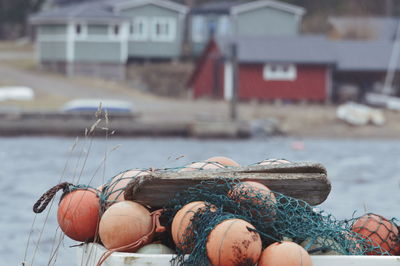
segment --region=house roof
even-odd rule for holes
[[[165,0],[114,0],[114,1],[110,3],[113,8],[114,11],[119,12],[119,11],[124,9],[129,8],[140,6],[148,4],[152,4],[182,13],[187,13],[189,9],[184,5],[176,3],[171,1]]]
[[[197,7],[192,8],[191,13],[198,14],[208,13],[223,14],[229,14],[232,7],[238,5],[246,3],[245,1],[216,1],[218,2],[214,2],[206,3]]]
[[[390,41],[337,41],[332,43],[332,47],[335,53],[337,69],[344,71],[385,71],[387,70],[392,53],[394,43]],[[400,70],[399,63],[396,68]]]
[[[178,12],[187,12],[187,8],[185,6],[166,0],[101,0],[99,1],[90,1],[78,4],[73,4],[50,10],[41,12],[30,17],[29,21],[33,24],[58,23],[71,21],[82,20],[92,22],[109,22],[126,20],[131,18],[120,15],[116,12],[126,8],[130,8],[148,4],[152,4],[177,11]]]
[[[108,4],[108,1],[90,1],[78,4],[73,4],[41,12],[30,17],[29,21],[33,24],[58,23],[78,20],[82,20],[94,22],[98,22],[119,21],[127,19],[117,14],[113,13],[112,10]]]
[[[395,36],[400,19],[399,18],[379,17],[329,17],[328,21],[335,31],[337,31],[342,38],[359,38],[379,40],[393,40]]]
[[[327,49],[328,40],[322,36],[273,36],[264,38],[250,37],[241,37],[236,40],[237,44],[238,58],[239,61],[245,63],[282,62],[298,63],[309,64],[329,64],[335,62],[335,57],[333,51]]]
[[[237,43],[237,57],[240,63],[286,63],[309,64],[326,64],[335,65],[337,70],[344,71],[385,71],[387,70],[392,53],[394,42],[390,41],[334,41],[322,36],[316,35],[304,36],[284,36],[258,37],[242,37],[221,39],[217,41],[219,49],[224,56],[228,56],[229,50],[229,45],[233,42]],[[399,63],[396,69],[400,70]]]
[[[191,13],[198,14],[208,13],[223,14],[237,14],[248,11],[265,7],[271,7],[280,10],[298,15],[302,15],[305,13],[305,9],[301,7],[285,3],[278,1],[270,0],[248,1],[244,1],[238,0],[240,1],[221,1],[209,3],[204,4],[192,9]]]
[[[258,0],[260,1],[248,2],[232,7],[231,12],[232,14],[236,14],[248,11],[265,7],[270,7],[283,11],[291,13],[302,16],[305,12],[305,9],[301,7],[285,3],[279,1],[267,0]]]

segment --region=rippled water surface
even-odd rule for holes
[[[79,140],[77,145],[74,139],[66,138],[1,138],[0,143],[0,202],[2,211],[0,217],[0,234],[2,241],[0,248],[0,265],[20,265],[25,258],[29,266],[33,259],[33,265],[47,265],[50,257],[54,236],[58,234],[55,210],[54,206],[47,217],[47,212],[37,215],[29,245],[27,250],[27,242],[32,223],[35,217],[31,207],[44,191],[63,180],[72,181],[72,177],[80,177],[79,183],[75,178],[74,183],[91,184],[95,186],[102,184],[104,180],[126,169],[150,167],[160,168],[181,166],[187,163],[204,159],[216,155],[224,155],[232,158],[244,166],[268,158],[285,158],[292,161],[310,161],[322,163],[327,169],[332,185],[331,196],[319,207],[341,219],[352,217],[354,210],[358,216],[366,211],[375,212],[387,217],[400,217],[400,141],[376,140],[330,140],[308,139],[303,140],[304,150],[292,150],[295,140],[288,138],[259,139],[235,141],[231,140],[211,140],[201,141],[189,139],[170,138],[153,139],[149,138],[135,139],[96,139],[92,141]],[[55,265],[74,265],[76,248],[68,247],[77,243],[65,239],[60,246]],[[42,227],[47,218],[47,223],[41,236]]]

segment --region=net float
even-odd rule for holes
[[[152,219],[149,211],[141,205],[132,201],[120,201],[110,206],[104,213],[101,218],[99,226],[99,235],[102,242],[107,249],[118,249],[136,242],[146,235],[150,233],[152,229]],[[141,246],[126,247],[119,251],[133,252]],[[149,242],[152,240],[150,236],[147,240]]]
[[[225,168],[225,166],[220,163],[216,162],[210,162],[205,161],[207,162],[195,162],[180,169],[178,172],[195,171],[198,170],[208,170]]]
[[[141,254],[174,254],[175,252],[171,249],[165,245],[158,243],[153,243],[146,245],[137,250],[136,253]]]
[[[293,242],[287,241],[281,242],[276,242],[268,246],[261,254],[260,259],[257,266],[279,266],[283,265],[288,266],[312,266],[313,264],[310,256],[304,248],[297,244]]]
[[[194,246],[189,246],[185,245],[189,240],[193,238],[193,232],[190,231],[191,227],[192,219],[196,213],[207,208],[206,202],[202,201],[195,201],[187,204],[180,209],[175,215],[172,222],[171,227],[171,232],[173,240],[175,244],[179,249],[184,250],[189,252]],[[211,211],[212,209],[215,207],[211,207]]]
[[[101,184],[103,185],[98,186],[96,189],[101,193],[102,193],[104,188],[106,184]]]
[[[98,228],[100,207],[99,197],[94,189],[77,189],[64,195],[60,201],[57,212],[57,220],[62,231],[69,237],[74,240],[83,242],[88,240],[92,240],[95,236]]]
[[[253,225],[241,219],[228,219],[217,225],[210,233],[207,239],[206,250],[209,261],[212,265],[225,266],[248,265],[255,265],[259,259],[262,249],[262,242],[259,234],[251,229],[255,229]]]
[[[209,162],[215,162],[220,164],[224,166],[239,167],[240,165],[235,161],[227,157],[221,156],[216,156],[209,158],[204,161]]]
[[[112,202],[117,202],[125,200],[124,191],[127,185],[133,180],[138,177],[147,175],[151,174],[147,171],[145,171],[137,169],[133,169],[121,173],[115,176],[110,182],[106,188],[104,188],[104,193],[107,197],[107,201]]]
[[[266,186],[258,182],[250,181],[246,181],[236,184],[228,193],[228,197],[229,197],[238,202],[249,202],[253,205],[256,205],[261,212],[268,216],[275,216],[276,212],[275,209],[276,199],[274,193]]]
[[[399,232],[398,228],[394,224],[394,223],[381,216],[376,214],[368,213],[357,219],[352,226],[352,231],[357,233],[363,238],[367,240],[367,243],[371,245],[371,250],[366,253],[368,255],[380,255],[387,252],[388,254],[395,255],[400,253],[400,247],[398,242],[399,236]]]
[[[291,163],[291,162],[285,159],[268,159],[264,160],[258,163],[258,165],[275,165]]]

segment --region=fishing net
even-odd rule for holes
[[[209,265],[206,248],[207,239],[211,231],[219,224],[225,220],[235,218],[242,219],[252,224],[261,237],[264,247],[276,241],[290,240],[300,244],[311,254],[360,255],[368,254],[389,255],[391,251],[384,245],[385,241],[398,241],[398,239],[388,240],[386,235],[382,237],[382,243],[371,238],[367,238],[351,230],[353,225],[357,218],[353,218],[349,220],[338,220],[328,213],[314,208],[304,201],[289,197],[280,193],[266,194],[257,189],[246,187],[246,189],[236,189],[243,184],[238,180],[222,178],[210,181],[205,181],[183,192],[178,193],[165,207],[164,216],[167,220],[167,226],[171,226],[175,214],[188,203],[195,201],[206,201],[205,207],[195,213],[189,226],[184,231],[182,249],[177,248],[178,255],[175,262],[182,265]],[[379,228],[372,229],[372,233],[379,233]],[[393,228],[388,228],[393,231],[397,230],[392,219]],[[188,257],[183,256],[190,253]]]
[[[101,189],[100,202],[103,209],[104,210],[109,206],[117,201],[124,200],[124,193],[126,188],[130,182],[142,176],[149,175],[152,171],[148,169],[132,169],[121,172],[108,180],[102,187]]]
[[[377,215],[369,214],[365,217],[354,217],[348,220],[339,220],[328,213],[317,209],[302,200],[296,199],[277,192],[266,191],[256,187],[246,186],[238,179],[221,177],[216,179],[204,181],[179,193],[163,207],[164,211],[160,219],[162,224],[169,228],[168,233],[158,235],[153,241],[160,241],[170,247],[175,247],[177,255],[173,263],[181,265],[210,265],[206,248],[209,235],[216,226],[229,219],[241,219],[253,225],[255,229],[249,229],[258,233],[262,241],[263,248],[277,241],[290,240],[303,246],[310,254],[317,255],[388,255],[400,253],[400,245],[397,223],[397,219],[388,220]],[[123,199],[132,182],[153,173],[154,169],[135,169],[124,171],[113,177],[96,192],[100,199],[101,210],[100,215],[112,204]],[[187,228],[182,231],[182,244],[176,247],[171,234],[171,226],[176,213],[187,204],[195,201],[204,201],[204,207],[194,213]],[[63,183],[48,191],[35,205],[35,209],[42,210],[58,190],[63,190],[65,194],[76,189],[93,189],[87,186],[76,186],[69,183]],[[181,172],[225,168],[221,164],[214,162],[202,162],[161,171]],[[266,164],[287,163],[282,160],[265,160]]]

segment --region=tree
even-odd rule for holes
[[[0,0],[0,39],[4,39],[15,38],[25,35],[27,31],[27,20],[30,14],[37,12],[45,1],[46,0]]]

